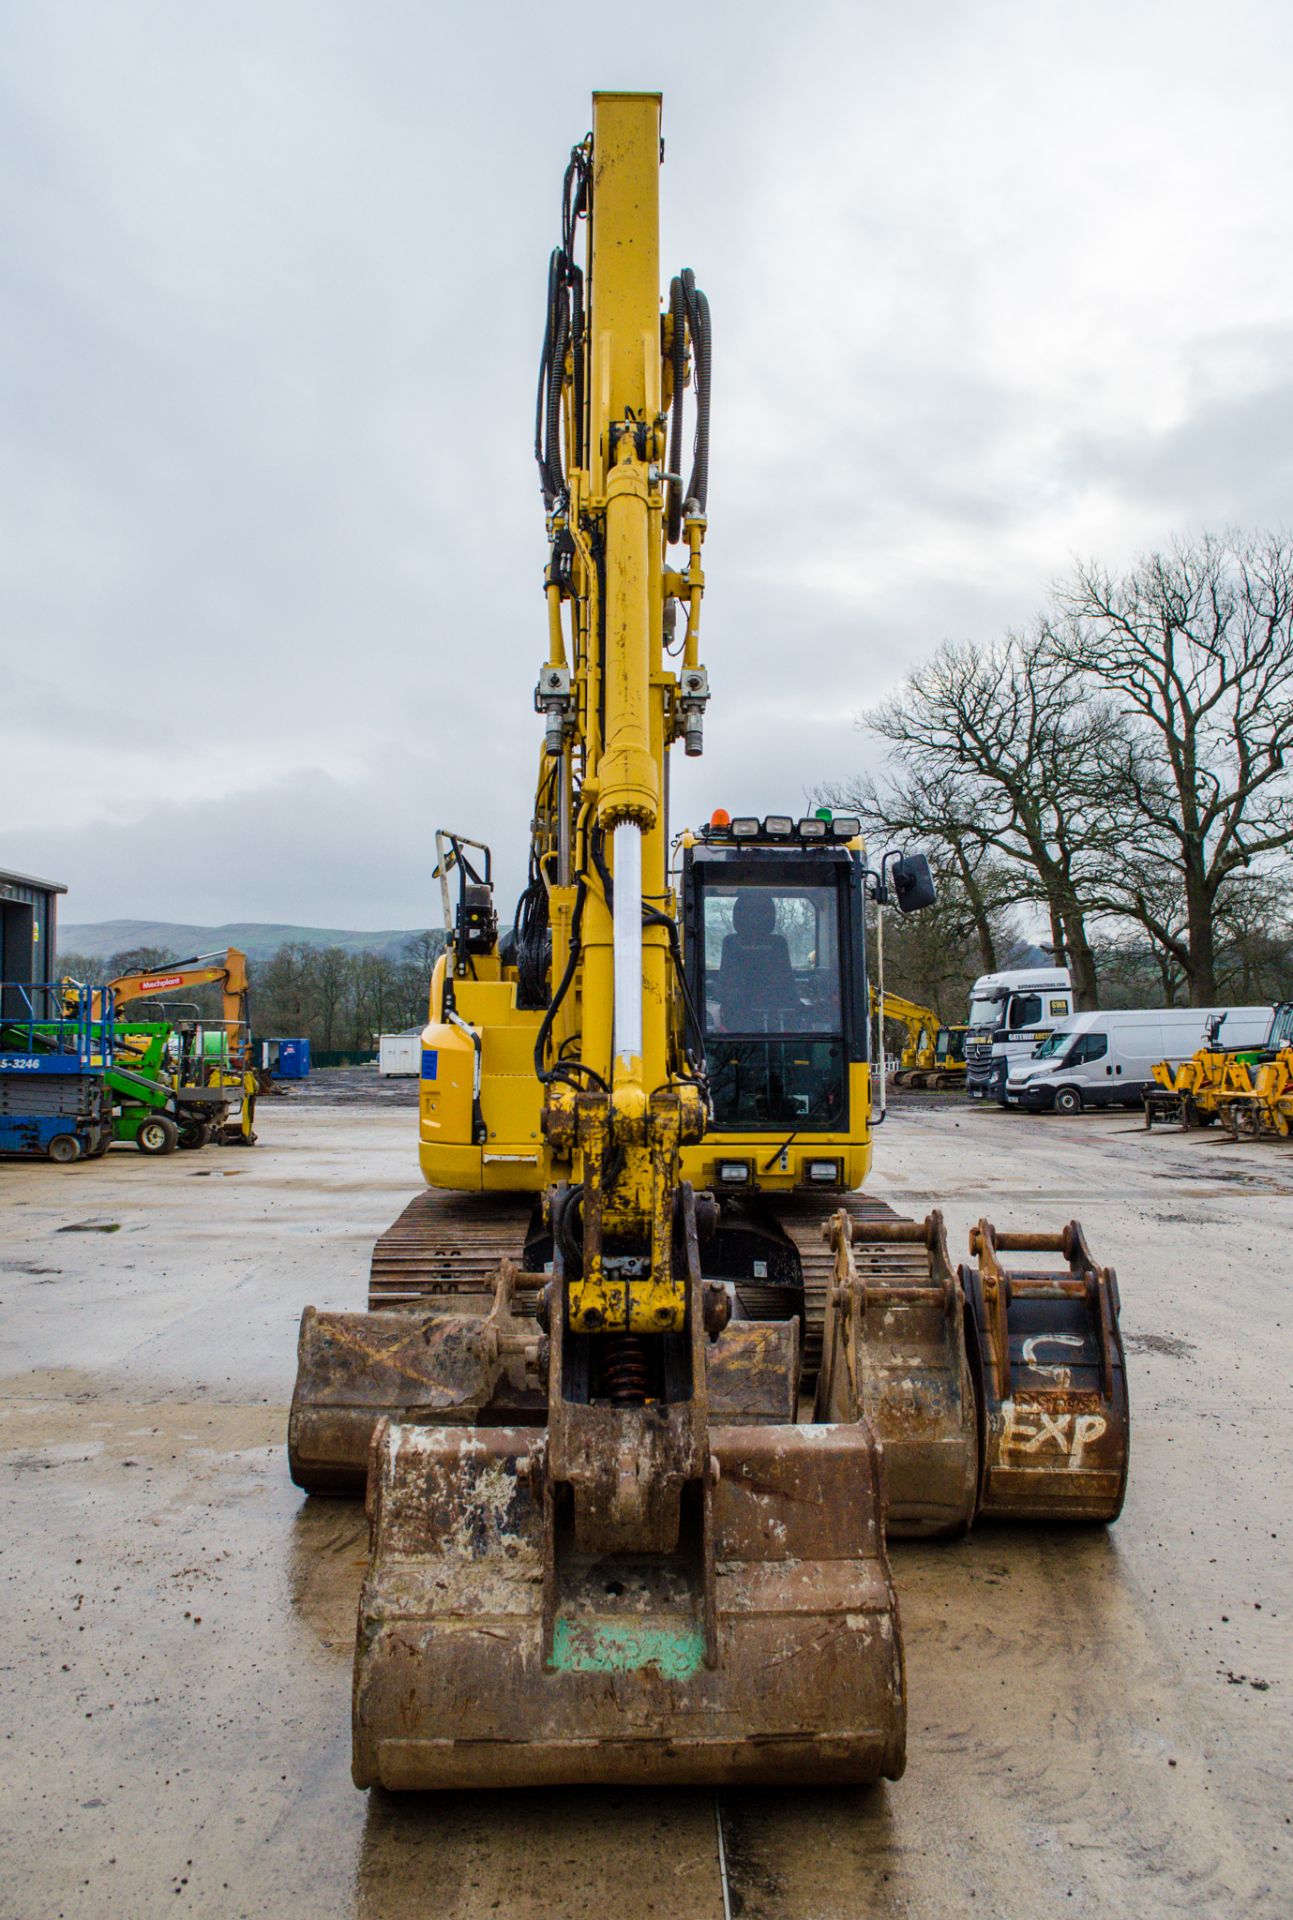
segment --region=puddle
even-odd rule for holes
[[[1135,1353],[1153,1353],[1175,1358],[1190,1359],[1197,1350],[1195,1344],[1175,1336],[1150,1333],[1124,1334],[1124,1341],[1127,1348]]]

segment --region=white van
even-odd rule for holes
[[[1153,1066],[1164,1059],[1177,1063],[1192,1056],[1209,1038],[1210,1023],[1220,1019],[1216,1042],[1223,1048],[1259,1047],[1265,1040],[1274,1010],[1268,1005],[1236,1008],[1125,1010],[1076,1014],[1059,1023],[1028,1060],[1013,1066],[1006,1087],[1006,1106],[1074,1114],[1089,1106],[1114,1105],[1139,1106],[1153,1081]]]

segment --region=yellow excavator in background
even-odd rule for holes
[[[945,1026],[935,1011],[911,1001],[886,989],[883,994],[882,1017],[899,1023],[905,1030],[905,1042],[896,1068],[891,1076],[893,1086],[900,1087],[946,1089],[964,1085],[966,1077],[965,1052],[966,1025]],[[874,986],[871,990],[871,1006],[873,1017],[881,1013],[881,999]]]
[[[354,1780],[399,1790],[565,1783],[867,1782],[905,1766],[905,1667],[885,1535],[962,1533],[978,1515],[1108,1521],[1120,1511],[1127,1466],[1127,1406],[1115,1280],[1092,1260],[1077,1226],[1035,1237],[975,1228],[972,1266],[953,1267],[939,1213],[908,1221],[861,1194],[878,1119],[869,1053],[868,902],[913,911],[934,898],[924,860],[892,854],[869,866],[856,818],[729,815],[670,837],[668,754],[701,752],[709,682],[698,650],[709,476],[710,309],[689,271],[659,300],[660,96],[603,92],[565,173],[560,242],[551,259],[535,440],[549,536],[547,648],[534,699],[543,724],[527,881],[510,928],[499,932],[490,850],[456,832],[436,836],[451,943],[434,970],[421,1060],[419,1157],[428,1186],[377,1244],[366,1313],[304,1311],[289,1432],[291,1472],[307,1491],[368,1493],[372,1554],[360,1604],[353,1693]],[[1052,1248],[1060,1270],[1005,1274],[1001,1252]],[[691,384],[695,415],[692,472],[683,480],[684,392]]]

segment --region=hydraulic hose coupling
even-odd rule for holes
[[[687,757],[699,757],[703,752],[703,733],[705,708],[709,698],[709,687],[707,673],[703,667],[684,668],[680,677],[678,702],[681,719],[685,753]]]
[[[571,723],[573,700],[569,667],[546,664],[541,670],[535,693],[535,709],[544,715],[544,749],[549,756],[560,755]]]

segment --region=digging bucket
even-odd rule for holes
[[[580,1555],[563,1487],[549,1478],[547,1436],[537,1429],[410,1426],[383,1422],[375,1434],[368,1494],[373,1553],[360,1604],[353,1697],[355,1782],[398,1790],[572,1784],[864,1783],[901,1774],[906,1756],[902,1645],[882,1531],[877,1453],[865,1426],[710,1426],[707,1470],[690,1492],[675,1553]]]
[[[882,1448],[887,1532],[894,1537],[955,1536],[972,1524],[979,1495],[980,1445],[973,1376],[967,1354],[964,1296],[949,1257],[942,1215],[935,1210],[923,1221],[852,1219],[843,1209],[825,1223],[822,1231],[835,1252],[834,1311],[827,1314],[816,1412],[824,1420],[865,1419]]]

